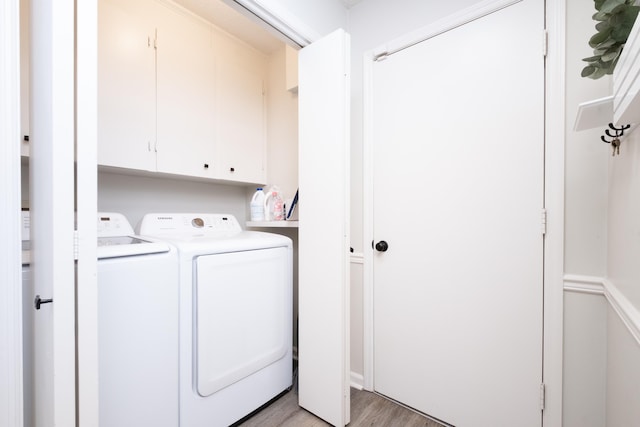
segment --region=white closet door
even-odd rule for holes
[[[30,156],[31,264],[35,294],[39,294],[44,299],[53,299],[53,303],[45,304],[35,312],[34,325],[35,340],[34,345],[35,364],[34,368],[36,427],[76,425],[76,349],[75,334],[76,318],[74,251],[74,84],[74,32],[75,8],[73,0],[62,0],[54,3],[42,0],[32,0],[31,9],[31,117]]]
[[[336,426],[343,426],[350,421],[349,365],[349,175],[349,35],[341,29],[301,50],[299,57],[299,304],[299,405]]]
[[[455,426],[540,426],[541,422],[543,255],[542,211],[544,188],[544,58],[541,44],[544,21],[544,2],[525,0],[451,29],[373,64],[374,220],[374,242],[386,241],[389,249],[374,251],[374,390]]]

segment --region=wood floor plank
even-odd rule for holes
[[[442,427],[442,425],[423,416],[394,402],[374,393],[351,389],[351,421],[349,426],[360,427]],[[298,397],[296,391],[292,390],[284,395],[236,427],[326,427],[331,425],[298,406]]]

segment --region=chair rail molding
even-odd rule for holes
[[[634,306],[624,294],[610,279],[601,277],[567,274],[564,277],[564,291],[567,292],[598,295],[604,296],[610,306],[615,312],[626,327],[635,340],[640,346],[640,310]]]

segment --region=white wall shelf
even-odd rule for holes
[[[607,127],[608,123],[613,122],[613,96],[608,96],[606,97],[597,99],[581,103],[578,106],[578,110],[574,127],[575,132],[599,127]]]
[[[613,99],[614,120],[620,124],[636,124],[640,122],[640,79],[636,78],[640,75],[640,20],[636,20],[621,54],[613,74],[613,89],[614,101]]]
[[[298,228],[299,222],[294,220],[287,221],[247,221],[246,224],[247,227],[274,228]]]

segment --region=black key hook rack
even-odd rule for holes
[[[620,138],[624,135],[624,131],[630,128],[631,126],[630,124],[624,125],[617,127],[610,123],[608,125],[609,128],[605,130],[605,134],[612,139],[608,140],[604,135],[601,135],[601,140],[606,143],[611,145],[613,149],[612,156],[619,155],[621,142]],[[614,133],[610,132],[613,131]]]

